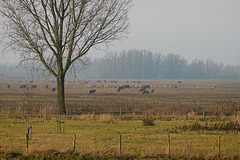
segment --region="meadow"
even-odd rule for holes
[[[63,159],[67,159],[71,158],[76,159],[82,158],[103,159],[142,159],[163,158],[167,159],[180,158],[184,159],[191,158],[207,158],[211,159],[227,158],[238,159],[240,156],[240,135],[239,137],[240,126],[239,122],[240,118],[240,81],[206,80],[182,80],[181,84],[174,80],[169,80],[153,81],[147,80],[138,82],[134,81],[120,80],[117,82],[89,80],[66,81],[66,97],[67,115],[59,117],[55,99],[56,93],[51,89],[55,87],[55,82],[51,81],[34,80],[33,82],[22,80],[5,80],[3,79],[0,84],[0,152],[1,158],[5,158],[10,157],[14,158],[29,157],[36,158],[47,156]],[[150,84],[152,88],[148,89],[150,93],[149,95],[143,95],[139,90],[141,85]],[[117,87],[128,84],[130,88],[117,92]],[[26,135],[31,125],[31,137],[27,140]],[[61,119],[61,133],[56,123]],[[94,94],[88,94],[91,89],[97,90]],[[20,89],[22,84],[28,85],[28,88]],[[37,85],[37,88],[31,89],[31,85]],[[170,85],[178,87],[169,87]]]

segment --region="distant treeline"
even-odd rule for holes
[[[105,56],[103,58],[99,58],[92,60],[90,65],[85,69],[76,68],[74,69],[75,73],[69,74],[68,73],[67,78],[73,78],[73,75],[77,75],[78,78],[110,79],[240,79],[240,65],[228,65],[226,66],[222,63],[217,63],[210,59],[205,60],[197,59],[193,60],[192,62],[188,62],[185,58],[179,55],[171,53],[167,55],[163,55],[159,53],[152,53],[151,51],[143,50],[130,50],[128,51],[124,51],[120,53],[109,53]],[[15,65],[4,64],[0,64],[0,76],[20,76],[28,78],[40,78],[44,77],[40,75],[30,67],[25,67],[21,66],[16,68]]]
[[[92,70],[98,70],[101,76],[100,78],[115,79],[240,79],[240,65],[236,66],[230,65],[226,66],[222,63],[217,63],[210,59],[208,59],[205,61],[200,59],[196,59],[189,63],[185,58],[179,55],[171,53],[167,55],[163,55],[159,53],[152,53],[151,51],[143,50],[130,50],[128,51],[124,51],[118,54],[110,53],[103,58],[95,60]]]

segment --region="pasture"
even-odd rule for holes
[[[208,80],[182,80],[182,84],[175,80],[164,80],[154,81],[149,80],[133,81],[121,80],[115,81],[105,80],[90,80],[66,81],[66,105],[68,114],[65,116],[61,116],[61,121],[65,121],[61,126],[65,133],[57,134],[57,120],[59,120],[58,111],[56,107],[56,91],[51,90],[56,86],[55,82],[48,80],[44,81],[40,80],[31,81],[11,79],[2,79],[0,84],[0,153],[5,157],[11,153],[18,153],[22,155],[31,155],[31,156],[52,154],[57,153],[72,156],[77,155],[112,156],[116,156],[132,158],[171,158],[175,157],[198,158],[239,158],[240,154],[240,138],[239,134],[240,128],[239,124],[240,116],[240,81]],[[26,133],[30,124],[32,126],[31,133],[31,138],[28,142],[28,151],[26,151]],[[139,91],[143,85],[150,85],[152,88],[146,88],[150,94],[143,94]],[[152,119],[155,126],[147,126],[143,125],[143,119]],[[129,84],[129,87],[117,92],[118,87]],[[76,134],[75,148],[73,152],[73,138]],[[89,94],[89,90],[97,90],[93,93]],[[26,88],[20,88],[21,85],[26,85]]]

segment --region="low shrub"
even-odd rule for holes
[[[143,122],[143,126],[154,126],[155,124],[154,123],[154,119],[152,118],[145,118],[141,121]]]
[[[202,130],[211,131],[228,131],[239,132],[240,130],[240,125],[237,121],[235,122],[231,122],[215,123],[209,123],[201,124],[197,122],[196,122],[192,124],[186,125],[186,124],[180,127],[176,127],[173,129],[177,130],[188,131],[186,130],[193,131],[198,131]]]

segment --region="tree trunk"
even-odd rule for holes
[[[59,74],[57,78],[57,104],[59,109],[59,113],[60,115],[64,115],[66,114],[65,101],[64,85],[65,77],[63,74]]]

